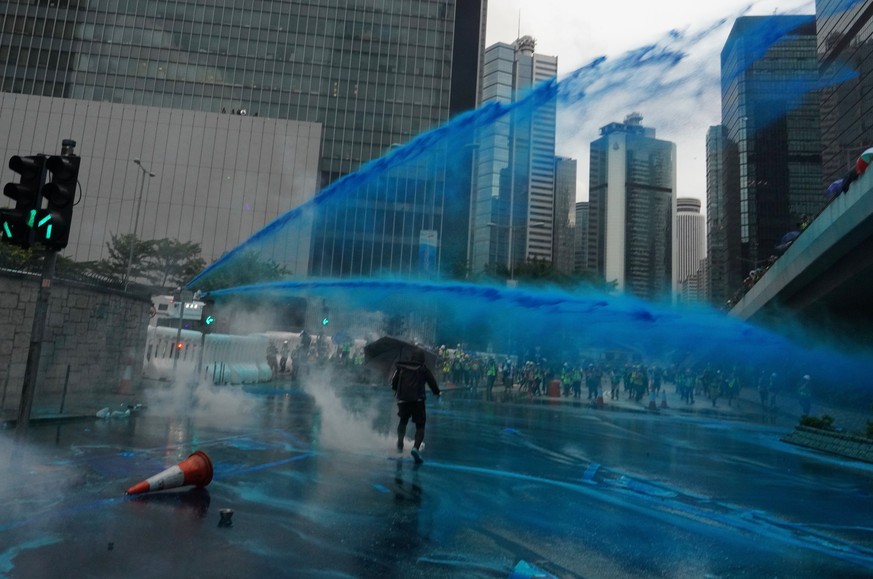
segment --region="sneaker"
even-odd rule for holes
[[[420,464],[424,462],[421,456],[420,450],[418,448],[414,448],[411,450],[411,454],[415,462],[415,463]]]

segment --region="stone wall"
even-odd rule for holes
[[[836,432],[802,426],[797,426],[794,431],[781,439],[785,442],[866,462],[873,463],[873,440],[855,435],[840,432]]]
[[[128,364],[132,368],[128,375],[135,381],[140,376],[151,302],[148,297],[131,295],[120,291],[55,279],[52,289],[34,400],[34,412],[41,406],[53,405],[60,401],[69,364],[68,395],[99,394],[118,390]],[[39,276],[0,271],[0,412],[13,412],[18,408],[23,382],[40,282]]]

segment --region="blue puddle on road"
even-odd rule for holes
[[[430,461],[427,468],[479,474],[492,477],[525,481],[556,487],[585,494],[587,498],[611,504],[619,508],[632,510],[676,524],[680,517],[689,527],[704,522],[711,527],[720,526],[807,549],[873,570],[873,551],[836,538],[815,532],[810,526],[781,520],[764,511],[746,509],[714,501],[707,497],[695,497],[662,485],[641,481],[593,462],[588,466],[579,482],[569,482],[497,469],[467,466]],[[635,500],[627,501],[627,495],[633,496]]]

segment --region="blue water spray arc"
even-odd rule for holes
[[[526,122],[545,106],[559,106],[559,118],[580,119],[596,113],[600,122],[605,114],[622,115],[628,110],[604,112],[604,106],[614,100],[622,107],[629,93],[638,106],[661,103],[678,93],[691,101],[712,97],[701,87],[718,84],[717,74],[689,65],[689,55],[724,31],[733,20],[723,19],[696,35],[674,30],[658,42],[627,53],[616,59],[598,58],[566,76],[539,85],[513,103],[492,102],[425,133],[331,184],[308,202],[284,214],[211,265],[187,285],[192,288],[211,287],[211,296],[258,295],[323,298],[344,308],[408,313],[417,311],[438,312],[439,336],[474,336],[477,343],[505,351],[537,350],[558,357],[594,350],[619,352],[645,361],[697,363],[707,360],[766,368],[784,368],[788,359],[798,372],[827,366],[830,375],[855,383],[873,370],[873,361],[868,353],[847,353],[835,345],[822,344],[796,326],[778,333],[745,324],[705,307],[676,309],[668,304],[644,303],[627,296],[603,293],[590,288],[576,288],[572,291],[552,288],[527,289],[427,279],[415,274],[367,272],[366,279],[351,275],[338,279],[298,279],[286,281],[264,281],[239,287],[218,283],[254,258],[281,263],[300,246],[307,249],[314,223],[326,212],[340,213],[363,194],[389,206],[397,196],[389,185],[414,173],[420,181],[423,175],[445,182],[441,204],[446,207],[468,207],[470,200],[469,186],[454,187],[444,175],[465,170],[469,145],[498,124]],[[762,52],[786,31],[764,26],[757,37]],[[378,234],[390,227],[374,213],[362,217],[358,224]]]

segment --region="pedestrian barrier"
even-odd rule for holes
[[[199,331],[182,330],[166,327],[149,327],[148,331],[143,376],[155,380],[171,380],[175,372],[197,373],[217,384],[238,384],[268,381],[272,378],[272,371],[267,362],[266,355],[269,339],[262,335],[243,336],[218,334],[209,334],[204,337]]]
[[[148,492],[192,485],[199,487],[205,487],[210,483],[213,477],[213,468],[210,458],[203,452],[198,450],[178,464],[134,485],[126,491],[127,496]]]
[[[266,355],[269,339],[265,336],[246,336],[215,334],[208,334],[204,341],[203,362],[203,373],[205,377],[212,378],[214,384],[239,384],[269,381],[272,377],[272,372],[266,360]]]
[[[146,358],[144,365],[143,374],[146,378],[158,380],[171,380],[174,370],[174,362],[177,370],[195,371],[202,337],[200,332],[189,330],[182,330],[166,327],[149,327],[147,331]]]

